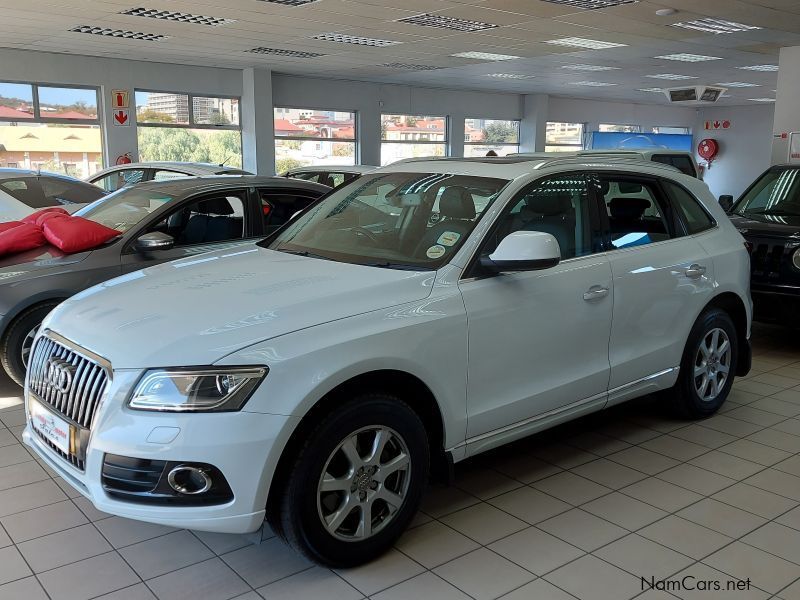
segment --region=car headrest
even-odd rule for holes
[[[530,196],[526,199],[526,208],[530,211],[546,216],[552,216],[572,213],[572,195],[567,192],[540,191]]]
[[[628,220],[641,218],[644,213],[652,204],[649,200],[641,198],[621,197],[613,198],[609,203],[609,208],[611,217],[617,219],[624,219]]]
[[[199,202],[197,212],[202,214],[213,215],[220,215],[225,216],[234,214],[234,210],[229,201],[223,197],[219,197],[206,200]]]
[[[454,219],[474,219],[476,215],[475,205],[472,195],[465,187],[459,186],[452,186],[445,189],[440,198],[439,205],[439,211],[442,216]]]

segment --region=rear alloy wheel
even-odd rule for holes
[[[269,511],[269,519],[277,533],[295,548],[313,561],[333,567],[352,567],[376,558],[389,549],[405,529],[418,508],[427,481],[429,466],[428,436],[419,416],[399,398],[384,393],[366,393],[338,406],[330,413],[320,417],[315,427],[303,435],[305,442],[286,472],[283,491]]]
[[[664,393],[680,415],[689,418],[702,418],[714,414],[723,404],[730,392],[736,371],[738,351],[738,338],[736,329],[729,315],[721,309],[712,308],[705,311],[696,321],[689,335],[682,359],[678,380],[673,388]]]

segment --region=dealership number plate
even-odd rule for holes
[[[66,454],[70,454],[71,428],[68,422],[53,413],[45,408],[35,400],[29,399],[29,410],[31,418],[31,423],[34,428],[57,447]]]

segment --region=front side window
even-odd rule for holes
[[[600,189],[607,212],[612,247],[616,249],[621,249],[663,241],[671,238],[666,204],[660,195],[654,182],[619,176],[605,176],[600,178]]]
[[[390,268],[435,269],[449,262],[473,230],[481,215],[500,193],[509,181],[502,179],[461,175],[422,173],[385,173],[364,176],[338,189],[307,211],[266,244],[269,249],[325,258],[336,261]]]
[[[734,212],[745,215],[758,214],[778,216],[795,216],[800,215],[800,169],[790,168],[789,169],[771,170],[763,174],[734,207]]]
[[[424,157],[435,157],[447,155],[448,142],[447,131],[447,118],[443,116],[409,115],[392,114],[381,114],[381,165],[387,165],[402,159]]]
[[[492,253],[503,238],[516,231],[539,231],[553,235],[559,243],[562,260],[593,253],[595,245],[591,220],[588,187],[585,177],[579,173],[562,176],[552,177],[536,182],[523,191],[517,201],[511,203],[504,214],[498,219],[495,229],[482,248],[482,254],[487,256]]]
[[[262,190],[260,193],[261,207],[264,223],[264,230],[266,234],[270,234],[281,227],[294,216],[297,212],[302,210],[314,202],[313,198],[292,193],[286,192],[282,193],[278,191],[270,190]]]
[[[664,185],[669,195],[673,205],[677,210],[681,217],[688,234],[696,234],[711,228],[715,225],[714,221],[708,214],[697,199],[682,187],[669,181],[663,181]]]
[[[176,247],[210,243],[241,239],[245,236],[244,217],[244,194],[226,193],[218,193],[184,205],[170,214],[147,231],[166,233],[174,238]]]
[[[121,169],[112,172],[98,179],[91,181],[94,185],[98,186],[108,192],[114,192],[123,188],[138,184],[144,180],[145,172],[143,169]]]

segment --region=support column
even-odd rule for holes
[[[450,113],[449,122],[449,150],[450,156],[457,157],[463,157],[465,148],[464,146],[465,128],[465,115],[459,111],[455,111]]]
[[[772,164],[777,164],[789,162],[789,137],[792,132],[800,132],[800,113],[797,109],[797,99],[800,92],[800,46],[780,48],[779,67],[774,118],[772,154],[771,160]],[[800,158],[793,158],[790,162],[800,162]],[[781,137],[783,133],[787,134],[786,138]]]
[[[546,131],[546,127],[548,116],[549,96],[545,94],[531,94],[522,97],[522,119],[520,127],[520,152],[543,152],[545,149]]]
[[[272,79],[270,70],[247,68],[243,70],[243,89],[241,105],[243,164],[244,169],[260,175],[271,175],[275,173],[274,120],[272,93]]]

